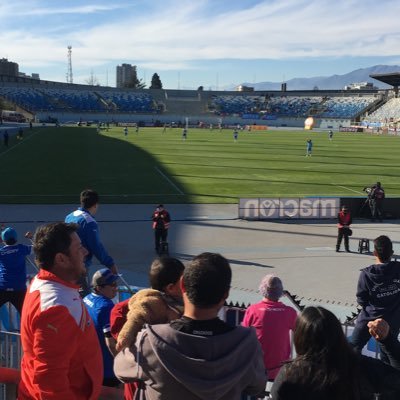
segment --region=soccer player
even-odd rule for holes
[[[187,127],[183,128],[182,135],[182,140],[184,140],[184,142],[187,138],[187,128],[185,128]]]
[[[313,144],[311,139],[308,139],[306,143],[306,157],[309,156],[311,157],[312,153],[312,150]]]

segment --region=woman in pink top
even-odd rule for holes
[[[248,327],[254,327],[264,354],[264,362],[267,372],[268,380],[273,381],[277,375],[283,362],[289,359],[290,355],[290,336],[289,331],[294,329],[297,315],[295,310],[291,307],[285,305],[278,301],[283,294],[283,288],[282,281],[277,277],[273,275],[266,275],[262,280],[258,289],[264,298],[261,302],[255,304],[248,307],[245,314],[242,325]]]

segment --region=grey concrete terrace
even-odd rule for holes
[[[173,219],[169,235],[170,253],[184,262],[190,261],[193,256],[205,251],[218,252],[228,258],[233,270],[233,278],[230,301],[248,304],[258,301],[261,296],[257,293],[258,283],[265,274],[273,273],[281,277],[286,289],[300,298],[303,304],[315,304],[329,307],[342,319],[356,309],[355,292],[360,269],[374,263],[373,255],[357,253],[359,238],[373,239],[385,233],[393,240],[395,253],[400,255],[400,226],[397,221],[374,223],[357,220],[352,224],[353,236],[350,240],[351,253],[340,252],[336,254],[335,247],[337,230],[335,221],[304,221],[296,220],[274,221],[247,221],[237,219],[237,205],[165,205]],[[150,217],[155,205],[108,205],[102,204],[96,217],[99,224],[102,241],[114,259],[125,279],[132,285],[147,286],[147,274],[149,266],[155,256]],[[27,230],[33,230],[40,224],[64,219],[65,215],[75,209],[75,205],[0,205],[0,222],[14,226],[21,236]],[[91,273],[101,266],[94,260]]]

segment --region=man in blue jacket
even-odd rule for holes
[[[362,308],[357,320],[356,325],[351,340],[351,342],[356,349],[361,351],[370,338],[367,323],[378,318],[383,318],[389,324],[394,335],[397,336],[400,330],[400,263],[396,261],[391,261],[393,253],[393,248],[391,240],[386,236],[381,235],[374,240],[374,255],[376,259],[376,263],[366,268],[362,269],[359,277],[357,291],[357,302]],[[383,360],[386,358],[383,353]]]
[[[2,231],[1,238],[5,245],[4,247],[0,248],[0,307],[7,302],[12,303],[21,315],[22,307],[26,292],[26,282],[27,278],[25,257],[31,254],[32,245],[17,244],[17,233],[12,227],[8,227]],[[29,232],[25,236],[30,239],[33,235]]]
[[[117,268],[112,257],[110,256],[100,240],[98,225],[94,217],[99,207],[99,197],[98,193],[90,189],[86,189],[80,193],[80,207],[75,211],[66,216],[65,221],[67,223],[75,223],[79,225],[78,234],[84,247],[88,250],[88,254],[85,260],[85,266],[88,269],[92,262],[93,255],[97,258],[100,263],[111,270],[113,274],[117,274]],[[80,283],[81,285],[81,294],[84,296],[90,293],[88,278],[86,275]]]

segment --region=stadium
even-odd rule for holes
[[[205,252],[222,254],[229,260],[233,273],[230,295],[220,316],[234,326],[240,323],[247,307],[261,299],[257,284],[269,272],[282,278],[286,292],[281,301],[299,312],[306,306],[321,306],[333,312],[340,321],[347,336],[351,335],[358,310],[355,293],[360,269],[374,262],[373,240],[380,235],[389,235],[392,241],[395,261],[400,253],[399,206],[400,184],[398,123],[400,119],[400,101],[398,97],[400,73],[370,76],[392,87],[385,89],[351,87],[339,90],[291,90],[284,83],[279,91],[256,91],[245,88],[241,91],[115,88],[106,86],[66,83],[0,74],[1,139],[0,160],[3,176],[0,188],[1,220],[3,227],[12,226],[21,234],[51,222],[63,220],[79,202],[79,193],[86,188],[94,188],[100,195],[100,211],[95,217],[101,228],[102,240],[115,259],[120,275],[119,300],[128,299],[132,293],[148,286],[148,268],[155,256],[151,216],[157,204],[163,204],[173,217],[169,236],[169,254],[187,264],[198,254]],[[21,350],[19,339],[19,316],[12,307],[2,306],[1,311],[1,367],[19,369]],[[343,205],[348,206],[354,219],[349,252],[335,251],[337,215]],[[380,180],[386,192],[383,221],[372,223],[369,190]],[[3,398],[13,392],[20,377],[0,368]],[[378,347],[372,339],[362,353],[378,358]],[[103,389],[103,399],[123,399],[122,392]],[[28,259],[28,274],[37,274],[33,257]],[[306,157],[306,142],[312,139],[312,156]],[[90,269],[91,275],[103,265],[96,259]],[[371,248],[360,248],[359,244],[367,242]]]

